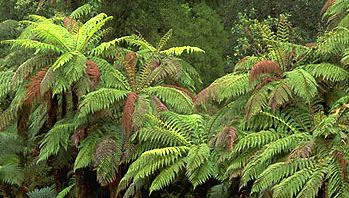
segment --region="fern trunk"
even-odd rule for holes
[[[61,108],[61,115],[63,119],[66,115],[67,113],[67,102],[66,93],[64,93],[66,92],[62,93],[62,97]]]
[[[48,120],[47,124],[49,129],[52,128],[57,121],[57,113],[59,112],[57,112],[59,104],[58,103],[58,99],[57,95],[54,95],[53,97],[49,99],[48,108]]]

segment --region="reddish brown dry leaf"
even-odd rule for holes
[[[194,98],[194,104],[196,105],[200,105],[208,102],[209,100],[209,99],[213,98],[215,94],[214,95],[215,86],[213,85],[211,85],[207,87],[197,94]]]
[[[344,154],[338,151],[337,151],[335,155],[336,157],[339,161],[341,165],[342,173],[342,178],[346,178],[347,174],[347,161],[344,156]]]
[[[31,78],[30,82],[27,87],[26,94],[26,96],[24,100],[24,104],[31,104],[34,100],[36,97],[40,95],[40,85],[46,74],[47,70],[47,68],[45,68],[40,71],[34,76]]]
[[[91,84],[92,88],[96,88],[97,84],[98,85],[100,78],[100,76],[101,74],[97,64],[95,62],[91,60],[87,60],[86,62],[86,66],[87,66],[85,70],[89,77],[91,81]]]
[[[138,95],[134,92],[130,92],[132,93],[129,93],[124,106],[122,116],[122,126],[124,130],[126,139],[128,138],[132,131],[132,115],[134,111],[135,107],[135,103],[138,98]]]
[[[135,52],[131,51],[132,52],[127,53],[124,58],[123,64],[125,68],[128,78],[131,84],[131,86],[134,86],[135,84],[136,69],[137,59],[137,54]]]
[[[78,25],[76,20],[75,20],[69,16],[66,16],[64,19],[64,26],[69,32],[73,32],[73,31],[77,26]]]
[[[336,0],[326,0],[326,1],[321,10],[320,14],[322,15],[326,12],[329,7],[336,3]]]
[[[226,149],[230,151],[232,149],[235,142],[237,138],[237,132],[236,128],[232,127],[226,127],[217,135],[216,142],[216,146],[223,145],[224,145]]]
[[[167,106],[163,103],[162,102],[158,97],[154,96],[153,95],[152,100],[155,104],[156,106],[159,111],[168,111],[168,110]]]
[[[282,71],[278,63],[275,62],[270,60],[264,60],[257,63],[252,67],[249,78],[251,82],[259,78],[263,74],[272,74],[278,76],[280,76],[282,72]]]
[[[82,139],[84,139],[86,135],[86,130],[85,128],[81,128],[77,130],[76,130],[72,136],[71,137],[71,138],[74,143],[77,148]]]
[[[288,161],[289,161],[296,158],[306,158],[310,157],[311,154],[313,149],[314,143],[312,142],[310,142],[293,150],[288,157]]]

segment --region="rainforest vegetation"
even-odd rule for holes
[[[196,198],[349,198],[349,0],[142,0],[0,0],[0,197],[9,198],[120,198],[125,197]]]

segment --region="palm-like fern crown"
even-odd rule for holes
[[[89,114],[111,107],[117,102],[124,101],[122,117],[122,125],[127,138],[135,127],[135,122],[132,121],[132,116],[149,111],[153,107],[157,108],[166,106],[178,112],[185,113],[191,113],[193,106],[191,96],[191,91],[195,90],[196,84],[201,82],[195,70],[189,64],[174,56],[178,56],[185,52],[189,53],[196,52],[203,52],[200,48],[187,46],[170,48],[166,50],[161,50],[172,34],[171,29],[160,41],[157,48],[154,47],[141,37],[135,35],[122,37],[109,42],[103,43],[91,51],[95,55],[102,55],[106,52],[111,52],[116,53],[111,57],[116,57],[115,67],[104,60],[97,58],[93,59],[101,68],[101,88],[86,95],[80,106],[80,116],[83,117]],[[116,44],[126,42],[129,46],[137,49],[137,51],[132,51],[118,47]],[[172,79],[179,83],[176,85],[166,85],[165,80]],[[188,90],[180,86],[188,87]],[[110,58],[108,53],[105,55]]]

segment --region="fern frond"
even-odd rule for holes
[[[166,44],[171,37],[172,37],[173,31],[171,28],[164,36],[163,35],[159,42],[157,49],[158,50],[160,51]]]
[[[61,148],[65,149],[66,150],[68,148],[70,140],[70,135],[75,131],[77,127],[77,123],[74,122],[70,119],[65,119],[56,123],[53,128],[48,131],[40,145],[40,152],[38,162],[42,161],[47,160],[49,156],[54,155],[56,155]]]
[[[74,171],[78,170],[77,169],[86,167],[91,164],[93,156],[97,143],[98,137],[99,139],[98,134],[94,134],[90,135],[81,142],[79,146],[79,152],[75,160],[74,165]]]
[[[90,13],[92,9],[92,6],[89,4],[85,4],[81,6],[74,10],[70,15],[71,18],[72,16],[72,18],[77,20],[78,19],[82,16],[86,15]]]
[[[349,75],[349,72],[342,68],[336,65],[328,63],[324,63],[320,64],[315,64],[305,65],[304,68],[307,71],[315,77],[321,77],[325,80],[328,80],[333,82],[337,82],[342,81],[348,79]]]
[[[314,172],[314,170],[310,169],[302,169],[291,176],[285,179],[281,182],[273,187],[274,192],[273,196],[277,198],[287,198],[295,196],[303,187],[306,183],[311,177]]]
[[[268,60],[264,60],[257,63],[252,67],[249,77],[250,82],[251,82],[257,79],[260,79],[260,76],[264,74],[272,74],[278,76],[280,76],[282,72],[282,70],[279,65],[279,64],[273,61]]]
[[[236,65],[234,67],[234,72],[247,72],[251,70],[251,68],[259,62],[262,61],[262,58],[253,56],[247,56],[238,61]]]
[[[90,19],[84,24],[81,26],[79,32],[76,36],[76,50],[79,51],[83,50],[86,46],[95,33],[101,29],[105,24],[108,21],[112,19],[112,18],[110,15],[109,18],[106,14],[102,13]]]
[[[288,82],[288,83],[293,90],[296,95],[302,98],[308,102],[317,94],[317,83],[313,76],[312,76],[306,71],[302,69],[295,69],[295,70],[287,72],[286,74],[286,78]]]
[[[39,96],[41,92],[40,91],[40,85],[46,74],[47,70],[46,68],[40,71],[33,77],[31,79],[26,91],[26,96],[24,100],[24,104],[31,104],[37,96]]]
[[[181,160],[179,160],[170,166],[161,171],[159,175],[156,176],[151,185],[149,189],[150,193],[154,192],[155,191],[160,190],[167,186],[171,184],[179,173],[185,166],[185,163],[183,159]]]
[[[63,53],[66,51],[63,49],[59,48],[54,45],[41,42],[33,40],[27,39],[19,39],[15,40],[7,40],[0,42],[6,44],[11,44],[11,45],[16,47],[20,47],[24,49],[34,49],[38,51],[36,52],[45,53]]]
[[[161,51],[160,53],[167,55],[172,55],[179,56],[183,54],[185,52],[189,54],[194,53],[204,53],[205,51],[197,47],[185,46],[181,46],[183,47],[173,47],[166,50]]]
[[[71,190],[75,187],[75,183],[73,184],[72,184],[69,186],[65,188],[57,194],[56,198],[63,198],[67,196]]]
[[[118,170],[119,165],[121,162],[122,151],[121,150],[122,141],[120,140],[116,140],[112,137],[107,137],[101,140],[96,147],[96,151],[94,155],[94,166],[96,170],[97,174],[97,179],[99,183],[103,186],[104,186],[113,182],[116,178],[116,174]]]
[[[85,96],[83,100],[79,106],[79,117],[83,117],[91,113],[93,113],[100,110],[109,108],[112,104],[119,101],[124,99],[130,92],[129,91],[113,89],[111,88],[102,88],[98,90],[90,93]]]
[[[127,140],[132,131],[133,126],[132,117],[134,112],[135,106],[136,100],[137,102],[138,97],[137,93],[133,92],[132,92],[130,93],[129,93],[125,102],[125,103],[122,114],[122,126],[124,130],[124,136],[125,136]]]
[[[180,112],[181,113],[188,113],[192,112],[193,108],[193,103],[190,97],[189,97],[185,94],[182,92],[174,88],[167,87],[161,86],[153,86],[155,87],[150,87],[145,89],[144,92],[153,95],[157,96],[160,100],[164,101],[167,105],[171,107],[176,111]]]

